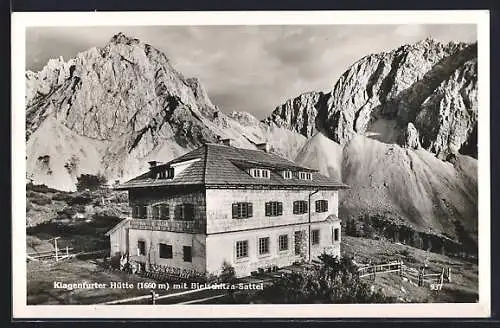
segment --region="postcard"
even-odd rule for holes
[[[488,317],[490,313],[489,11],[464,11],[109,12],[12,13],[12,84],[13,302],[14,318],[215,318]]]

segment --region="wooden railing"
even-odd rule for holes
[[[419,286],[424,286],[428,285],[432,290],[440,290],[442,287],[444,282],[451,282],[451,268],[442,268],[441,273],[425,273],[426,268],[424,267],[419,270],[408,266],[404,265],[402,261],[396,261],[387,263],[370,265],[360,265],[358,269],[359,278],[365,277],[369,277],[373,280],[375,280],[378,274],[394,272],[407,279],[415,283]]]
[[[205,226],[203,222],[197,221],[189,221],[171,220],[173,219],[165,220],[139,219],[132,219],[130,223],[130,228],[133,229],[145,230],[162,231],[180,232],[191,233],[205,233]]]

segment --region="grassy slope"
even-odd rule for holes
[[[72,247],[78,250],[97,250],[107,248],[109,240],[104,234],[116,224],[128,209],[126,201],[126,195],[122,192],[107,191],[103,190],[89,193],[90,203],[83,205],[72,205],[72,200],[76,197],[85,195],[85,193],[69,193],[53,190],[27,190],[27,203],[28,210],[26,215],[27,227],[27,253],[53,250],[53,243],[50,239],[56,237],[62,237],[58,242],[60,247]],[[80,212],[79,217],[74,217],[64,213],[65,211],[69,213]],[[101,203],[104,198],[105,203]]]

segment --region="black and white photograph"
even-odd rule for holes
[[[357,316],[365,314],[388,317],[424,313],[428,315],[489,316],[489,194],[480,188],[489,180],[488,105],[488,11],[472,11],[454,15],[443,13],[415,14],[304,12],[291,17],[277,12],[255,18],[255,14],[214,13],[207,19],[197,19],[204,13],[164,14],[131,13],[120,15],[38,14],[20,13],[14,19],[13,35],[17,33],[13,55],[14,140],[19,161],[14,161],[13,185],[15,209],[14,235],[14,296],[21,313],[63,315],[66,305],[77,316],[80,305],[85,316],[133,316],[134,308],[161,317],[188,316],[238,316],[233,305],[246,305],[251,316],[264,307],[267,316]],[[380,307],[360,313],[366,303]]]

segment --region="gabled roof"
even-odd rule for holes
[[[117,187],[117,189],[128,189],[145,187],[201,185],[209,187],[247,187],[256,186],[293,187],[305,187],[312,188],[316,187],[334,189],[346,188],[347,186],[341,182],[325,176],[321,174],[316,170],[303,166],[274,154],[259,150],[244,149],[218,144],[206,144],[167,163],[153,167],[150,171],[135,178]],[[172,179],[159,179],[154,177],[157,170],[165,169],[174,164],[188,161],[193,159],[200,159],[189,166]],[[301,180],[294,177],[290,179],[284,179],[279,173],[283,170],[302,171],[311,172],[313,180]],[[253,167],[270,169],[270,179],[255,178],[248,174],[246,169]]]

